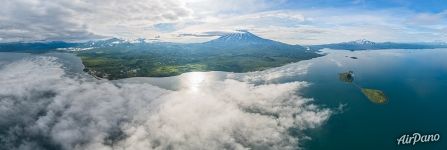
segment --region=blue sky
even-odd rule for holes
[[[202,42],[215,38],[223,33],[244,29],[264,37],[292,44],[311,44],[330,43],[362,39],[377,41],[415,42],[447,41],[447,3],[442,0],[296,0],[156,0],[130,0],[126,1],[112,0],[105,2],[101,0],[78,1],[68,0],[51,1],[43,0],[17,0],[4,2],[0,7],[0,42],[44,40],[56,40],[73,41],[117,37],[131,40],[139,38],[154,39],[173,42]]]
[[[419,12],[427,12],[438,13],[444,11],[447,7],[447,2],[443,0],[300,0],[298,1],[289,1],[277,8],[280,9],[296,9],[312,7],[316,8],[327,7],[333,7],[344,8],[355,7],[367,9],[376,9],[399,8],[404,8],[413,10]]]

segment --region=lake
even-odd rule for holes
[[[152,78],[140,77],[112,81],[117,84],[124,83],[133,83],[137,84],[146,83],[170,90],[188,89],[194,92],[201,92],[201,86],[213,81],[222,81],[226,79],[233,79],[260,85],[286,83],[298,81],[306,81],[310,85],[297,91],[298,95],[314,99],[313,103],[324,108],[330,108],[333,112],[328,121],[318,128],[301,132],[291,129],[289,133],[299,135],[303,133],[311,139],[299,144],[306,149],[326,150],[331,149],[440,149],[447,147],[447,143],[443,141],[443,137],[447,135],[447,120],[444,115],[447,114],[447,59],[447,49],[392,50],[349,51],[341,50],[322,50],[325,56],[262,71],[246,73],[208,72],[194,72],[172,77],[158,78]],[[356,86],[340,81],[337,74],[353,70],[355,77],[354,82],[362,87],[382,90],[388,98],[387,104],[376,104],[367,99]],[[95,80],[82,72],[83,66],[78,58],[70,54],[51,53],[46,55],[58,57],[65,66],[69,75],[81,75],[91,80]],[[431,134],[441,134],[441,141],[429,143],[419,143],[415,145],[397,145],[397,139],[403,135],[412,133]],[[31,54],[11,53],[0,53],[0,64],[31,56]]]
[[[447,89],[447,49],[437,49],[433,50],[396,50],[352,51],[338,51],[321,58],[312,59],[312,65],[305,76],[299,79],[311,82],[311,86],[303,91],[304,95],[314,98],[318,104],[335,107],[341,104],[345,104],[341,112],[331,117],[327,123],[318,130],[312,133],[312,140],[305,146],[311,149],[369,149],[373,150],[380,149],[439,149],[446,148],[447,144],[443,141],[435,143],[421,143],[414,145],[397,145],[397,139],[403,135],[417,133],[447,135],[447,120],[444,115],[447,111],[446,107]],[[337,73],[349,71],[351,69],[355,74],[355,82],[364,87],[379,89],[383,91],[388,98],[388,103],[381,105],[375,104],[368,100],[355,86],[338,81]],[[356,57],[359,59],[353,59],[349,57]]]

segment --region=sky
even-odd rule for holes
[[[447,41],[447,3],[443,0],[305,0],[147,0],[110,0],[106,1],[100,0],[1,0],[0,13],[0,42],[29,41],[82,41],[115,37],[130,40],[140,38],[161,41],[189,43],[209,41],[225,33],[243,29],[263,37],[291,44],[315,44],[340,42],[363,39],[381,42],[385,41],[404,42],[422,42]]]

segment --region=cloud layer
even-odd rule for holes
[[[312,99],[297,96],[297,91],[308,84],[304,82],[298,82],[279,84],[254,85],[249,83],[229,79],[222,81],[211,81],[201,87],[203,91],[197,92],[186,89],[174,91],[159,88],[148,84],[122,83],[113,84],[107,81],[92,81],[79,77],[70,77],[65,73],[63,64],[57,63],[55,57],[32,56],[34,57],[0,65],[0,128],[0,149],[70,149],[186,149],[294,149],[299,148],[300,141],[307,139],[303,136],[293,136],[288,133],[289,128],[304,130],[318,127],[330,117],[331,111],[311,104]]]
[[[211,34],[228,32],[240,29],[247,29],[264,37],[292,44],[316,44],[338,42],[361,39],[368,39],[376,41],[388,41],[409,42],[446,40],[447,36],[445,30],[447,21],[446,10],[439,11],[444,5],[441,1],[439,6],[432,2],[437,11],[421,11],[415,7],[421,5],[416,2],[406,2],[412,5],[396,3],[391,6],[376,7],[376,5],[390,3],[386,1],[373,2],[359,1],[344,1],[337,3],[322,1],[300,1],[276,0],[272,1],[262,0],[146,0],[129,0],[125,2],[117,0],[111,0],[106,2],[99,0],[60,0],[56,1],[44,0],[15,0],[2,2],[0,6],[0,42],[46,40],[59,40],[72,41],[114,37],[129,39],[145,38],[150,39],[156,38],[163,41],[178,42],[201,42],[209,40],[220,34]]]
[[[117,0],[104,1],[98,0],[61,0],[57,1],[43,0],[18,0],[16,1],[4,1],[0,7],[0,35],[5,40],[12,41],[23,40],[21,41],[34,40],[86,40],[94,38],[99,38],[104,36],[108,37],[112,36],[123,37],[134,35],[143,37],[145,33],[139,34],[145,28],[159,22],[164,22],[177,21],[184,17],[190,16],[190,11],[177,1],[173,0],[156,0],[146,1],[132,0],[124,2]]]

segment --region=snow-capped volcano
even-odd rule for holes
[[[351,44],[366,45],[373,45],[377,43],[364,39],[361,39],[359,40],[348,42],[345,43]]]
[[[245,44],[267,44],[278,43],[278,42],[271,40],[262,38],[251,33],[245,30],[238,30],[238,32],[226,34],[214,40],[207,42],[205,43],[214,44],[232,44],[236,43]]]

